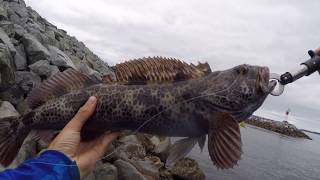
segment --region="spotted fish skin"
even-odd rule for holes
[[[143,86],[145,85],[132,85],[128,86],[122,85],[110,85],[100,84],[76,91],[70,93],[48,102],[44,105],[34,110],[34,116],[29,122],[32,128],[39,128],[43,129],[50,128],[54,128],[61,129],[72,117],[89,96],[96,96],[98,100],[95,112],[84,127],[84,134],[89,133],[102,133],[108,130],[118,130],[122,129],[135,130],[145,122],[149,121],[138,131],[141,132],[171,136],[199,136],[207,133],[207,121],[198,114],[196,105],[199,105],[200,101],[196,103],[190,102],[190,98],[199,96],[202,89],[206,89],[205,79],[199,80],[184,81],[173,84],[155,85]]]

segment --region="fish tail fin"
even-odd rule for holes
[[[0,164],[6,167],[13,161],[19,151],[19,150],[22,145],[24,140],[28,134],[29,132],[24,126],[22,122],[20,121],[19,117],[7,117],[0,119]]]

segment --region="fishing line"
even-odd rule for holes
[[[49,165],[60,166],[73,167],[77,167],[76,163],[75,165],[58,164],[54,163],[40,162],[28,162],[26,163],[39,164],[44,164]]]

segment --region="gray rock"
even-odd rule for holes
[[[24,34],[23,37],[22,41],[25,47],[25,51],[28,58],[28,65],[32,64],[40,60],[44,60],[49,59],[50,55],[49,51],[33,36],[32,35],[27,33],[28,34]]]
[[[152,136],[154,137],[150,138],[151,143],[154,145],[154,153],[158,154],[165,153],[168,151],[171,145],[171,142],[169,137],[160,138],[157,136]]]
[[[17,24],[14,24],[14,29],[15,33],[14,37],[17,39],[19,39],[23,37],[23,35],[27,33],[25,29],[21,26]]]
[[[0,43],[0,76],[1,78],[0,83],[1,81],[0,87],[0,91],[2,91],[2,89],[6,88],[6,86],[11,84],[14,83],[15,76],[14,69],[14,65],[13,60],[10,53],[9,48],[4,44]]]
[[[58,41],[56,40],[54,31],[50,30],[49,30],[44,33],[40,35],[42,35],[42,39],[44,44],[51,45],[55,47],[56,46],[58,46]]]
[[[93,172],[94,176],[96,180],[117,180],[118,178],[118,168],[113,165],[109,163],[106,163],[98,162],[94,171]]]
[[[9,21],[0,21],[0,27],[6,32],[9,37],[14,37],[15,32],[13,23],[12,23]]]
[[[121,160],[116,160],[114,164],[118,169],[119,179],[122,180],[146,180],[148,179],[144,177],[131,163]]]
[[[6,101],[0,101],[0,119],[5,117],[16,116],[14,117],[19,117],[20,115],[16,110],[12,104],[10,102]]]
[[[7,9],[8,15],[9,20],[13,22],[15,24],[17,24],[22,25],[26,23],[28,19],[27,17],[21,17],[17,14],[16,14],[14,10],[10,8]]]
[[[142,160],[138,159],[139,160],[130,160],[130,161],[138,171],[144,175],[144,176],[153,177],[154,180],[159,174],[159,170],[163,165],[163,164],[159,158],[155,156],[150,156],[152,157],[147,157]]]
[[[27,22],[28,18],[29,17],[28,12],[25,6],[24,7],[24,3],[17,3],[11,2],[7,5],[9,5],[8,12],[9,19],[15,23],[16,24],[23,25]]]
[[[16,53],[16,48],[15,50],[14,46],[11,41],[10,38],[2,28],[0,28],[0,43],[4,43],[9,49],[12,56],[14,56]]]
[[[98,60],[100,59],[96,56],[91,54],[89,56],[85,56],[85,61],[87,61],[89,65],[90,64],[92,65],[92,69],[96,71],[97,71],[102,74],[102,76],[110,74],[111,70],[107,64],[101,60]]]
[[[144,148],[141,144],[132,143],[130,142],[126,142],[128,143],[121,144],[118,148],[116,152],[117,159],[122,159],[126,160],[135,158],[140,159],[144,158],[146,156],[146,152]]]
[[[127,135],[129,136],[124,136],[119,139],[118,141],[122,143],[132,143],[139,144],[140,142],[137,137],[136,135]]]
[[[27,59],[25,54],[23,45],[18,45],[20,46],[16,46],[17,53],[16,54],[14,57],[15,66],[17,70],[26,70],[27,68]]]
[[[31,111],[31,109],[28,104],[26,100],[24,100],[20,102],[16,105],[16,109],[21,115],[25,115],[26,113]]]
[[[50,60],[51,64],[55,65],[59,67],[72,68],[76,69],[75,65],[74,64],[70,58],[63,52],[57,48],[53,46],[49,46],[48,48],[51,55]]]
[[[25,93],[18,85],[14,84],[12,85],[4,91],[0,93],[0,99],[5,100],[3,101],[8,101],[15,106],[19,104],[19,103],[23,101],[26,94]]]
[[[172,174],[173,175],[179,179],[196,180],[204,180],[205,178],[205,176],[203,172],[200,168],[198,164],[195,160],[188,158],[184,158],[174,164],[174,166],[170,171]]]
[[[35,37],[42,43],[44,44],[44,41],[43,36],[42,36],[45,31],[41,26],[41,25],[34,21],[30,19],[29,19],[26,26],[25,27],[26,31],[31,34]]]
[[[77,67],[78,70],[83,73],[88,75],[89,76],[93,79],[97,79],[95,80],[100,81],[102,80],[102,77],[100,73],[96,71],[91,68],[86,64],[84,63],[80,63]]]
[[[16,73],[16,77],[15,81],[18,86],[27,93],[29,93],[33,87],[41,82],[41,78],[36,74],[32,72],[24,71],[17,71]]]
[[[38,61],[33,64],[29,65],[30,70],[38,75],[43,77],[44,75],[47,78],[53,75],[54,74],[59,72],[59,70],[57,66],[50,65],[48,61],[46,60],[40,60]]]
[[[2,6],[1,4],[0,6],[0,20],[7,20],[8,19],[8,15],[7,8]]]
[[[10,38],[11,42],[14,46],[17,46],[21,43],[19,41],[13,38]]]

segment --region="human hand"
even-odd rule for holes
[[[105,151],[108,146],[113,140],[117,138],[118,133],[105,134],[91,141],[87,142],[80,142],[80,135],[81,129],[84,124],[88,118],[92,115],[95,109],[97,101],[96,97],[92,96],[79,110],[77,113],[70,121],[55,138],[51,143],[47,149],[60,151],[76,162],[79,169],[81,179],[88,175],[94,168],[96,163],[103,155]]]

